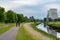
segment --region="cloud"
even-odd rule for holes
[[[36,0],[16,0],[12,2],[14,3],[24,5],[36,5],[37,4]]]
[[[4,7],[6,10],[6,11],[9,10],[14,10],[16,12],[21,13],[21,12],[25,15],[30,16],[28,15],[32,16],[30,15],[36,16],[39,18],[41,18],[46,17],[48,9],[52,8],[56,8],[60,10],[60,1],[58,0],[2,0],[4,1],[0,0],[0,6]],[[40,15],[42,16],[37,16],[39,15]],[[59,3],[58,4],[58,2],[59,2]]]
[[[60,9],[60,5],[58,4],[47,4],[49,5],[45,5],[45,7],[47,10],[53,8]]]
[[[13,9],[19,7],[21,7],[25,5],[30,6],[35,6],[36,4],[36,6],[40,4],[46,3],[47,2],[51,2],[55,0],[2,0],[4,1],[0,0],[0,6],[5,7],[7,9],[5,10]]]
[[[18,6],[20,5],[17,5],[10,1],[5,1],[7,2],[3,1],[0,1],[0,6],[5,8],[6,10],[10,10],[17,7]]]
[[[0,2],[0,6],[4,7],[5,8],[7,9],[5,10],[14,9],[15,8],[25,6],[23,5],[32,6],[37,5],[37,1],[35,0],[15,0],[11,1],[13,0],[6,1],[8,0],[4,1],[1,0]]]

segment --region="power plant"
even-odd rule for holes
[[[51,9],[47,11],[49,12],[48,13],[47,18],[56,19],[58,18],[57,9]]]

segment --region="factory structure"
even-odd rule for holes
[[[48,9],[47,20],[49,20],[49,18],[54,20],[55,19],[59,18],[58,17],[57,9],[50,9],[49,11]]]
[[[57,9],[51,9],[47,11],[49,12],[48,13],[47,18],[56,19],[58,18]]]

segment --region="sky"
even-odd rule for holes
[[[25,15],[23,16],[31,17],[29,16],[33,16],[38,19],[42,19],[47,16],[48,10],[54,8],[56,8],[58,13],[59,18],[60,16],[60,0],[0,0],[0,6],[5,8],[6,12],[8,10],[12,10],[16,12],[17,13],[21,13]]]

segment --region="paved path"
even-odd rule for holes
[[[25,22],[24,27],[32,36],[33,34],[33,37],[37,37],[38,39],[39,40],[49,40],[51,39],[45,36],[39,32],[38,32],[31,27],[31,23],[26,23]]]
[[[16,40],[16,38],[19,27],[13,27],[13,28],[1,35],[0,36],[0,40]]]

